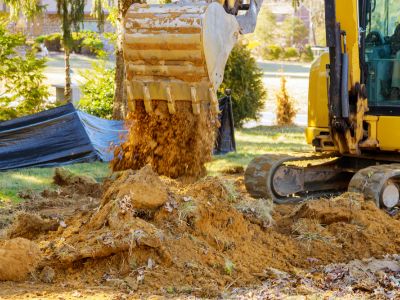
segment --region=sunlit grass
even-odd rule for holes
[[[14,171],[0,172],[0,202],[17,202],[22,201],[18,195],[19,192],[28,191],[40,191],[47,188],[51,189],[56,187],[52,184],[52,177],[54,173],[54,168],[28,168]],[[96,163],[87,163],[65,166],[65,168],[77,174],[89,175],[100,181],[110,173],[107,163],[94,162]]]
[[[207,169],[210,175],[215,175],[224,169],[234,166],[241,166],[246,167],[249,162],[256,157],[268,153],[275,153],[288,154],[296,152],[308,152],[312,150],[310,146],[306,144],[303,127],[292,126],[288,127],[268,126],[259,126],[259,127],[248,129],[241,129],[236,131],[236,135],[237,152],[219,156],[215,156],[212,162],[207,165]]]

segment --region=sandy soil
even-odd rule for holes
[[[91,182],[70,177],[56,194],[43,193],[23,206],[7,208],[15,217],[9,226],[4,228],[1,235],[0,250],[4,258],[18,250],[21,261],[31,261],[25,264],[15,264],[13,258],[0,260],[0,270],[13,267],[14,276],[1,278],[20,282],[3,281],[0,285],[0,297],[12,299],[30,298],[47,299],[72,299],[76,298],[109,299],[147,298],[154,295],[185,298],[192,297],[213,298],[217,297],[249,299],[281,298],[291,295],[330,295],[354,297],[381,295],[385,297],[397,297],[400,286],[400,259],[395,254],[400,252],[400,221],[390,216],[356,194],[346,194],[333,199],[321,199],[294,205],[273,206],[268,201],[252,199],[245,193],[242,175],[229,175],[204,178],[190,184],[156,175],[149,165],[138,171],[120,172],[88,195],[82,186]],[[10,243],[17,246],[17,250],[7,247]],[[28,233],[23,228],[36,228]],[[68,200],[68,206],[64,206],[63,198]],[[373,257],[381,259],[363,261]],[[48,211],[50,202],[54,206]]]

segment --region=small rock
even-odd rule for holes
[[[74,297],[77,297],[78,298],[82,297],[82,294],[78,291],[74,290],[76,291],[72,292],[72,294],[70,294]]]
[[[144,281],[145,275],[143,270],[139,270],[138,273],[137,277],[136,279],[138,284],[142,284]]]
[[[151,258],[149,258],[147,264],[147,269],[153,269],[155,265],[154,259],[153,261]]]
[[[312,257],[307,257],[307,261],[312,264],[318,263],[319,261],[319,259]]]
[[[54,269],[48,266],[44,267],[40,274],[40,280],[45,283],[53,283],[55,277],[55,273]]]
[[[193,198],[189,196],[184,196],[183,199],[184,202],[189,202],[193,200]]]

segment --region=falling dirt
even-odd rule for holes
[[[251,198],[243,191],[243,179],[207,177],[190,184],[159,176],[148,165],[140,170],[120,172],[104,184],[104,192],[98,207],[77,207],[73,214],[65,215],[57,228],[39,231],[30,237],[40,249],[41,259],[31,277],[33,287],[39,287],[42,281],[56,287],[62,286],[71,290],[78,290],[90,287],[103,287],[140,296],[155,294],[182,294],[209,297],[219,296],[235,287],[258,286],[269,280],[276,280],[277,274],[287,274],[287,282],[298,282],[301,274],[312,272],[320,290],[325,289],[318,281],[328,276],[324,269],[326,265],[345,263],[355,260],[400,253],[400,222],[374,206],[373,202],[366,202],[359,194],[345,194],[337,198],[313,200],[297,205],[274,206],[274,213],[271,202]],[[18,227],[18,216],[10,228]],[[24,248],[17,251],[27,253]],[[5,239],[2,244],[12,241]]]
[[[127,126],[130,131],[126,142],[116,149],[114,159],[112,163],[113,170],[140,169],[149,163],[158,174],[173,178],[184,177],[199,177],[205,175],[205,163],[210,161],[215,140],[215,135],[218,124],[218,116],[210,111],[207,104],[203,104],[199,117],[193,114],[191,102],[180,101],[176,106],[176,114],[169,114],[168,107],[165,101],[153,102],[154,113],[146,113],[143,102],[137,102],[135,112],[128,115]]]

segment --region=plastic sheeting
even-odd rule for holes
[[[24,117],[0,123],[0,170],[5,170],[29,167],[47,167],[81,162],[102,161],[109,161],[112,157],[111,146],[120,144],[126,134],[122,121],[110,121],[95,117],[75,109],[72,104],[59,107]]]
[[[214,154],[224,154],[236,151],[236,145],[234,133],[234,121],[232,107],[231,96],[225,96],[219,100],[219,109],[221,112],[219,118],[221,126],[220,126],[216,141],[216,145],[214,150]]]
[[[124,141],[127,133],[122,122],[102,119],[75,109],[71,103],[50,110],[0,123],[0,171],[30,167],[50,167],[82,162],[103,161],[110,161],[113,156],[112,148]],[[221,113],[220,118],[221,125],[218,135],[214,154],[223,154],[236,150],[231,102],[229,95],[219,100]]]

